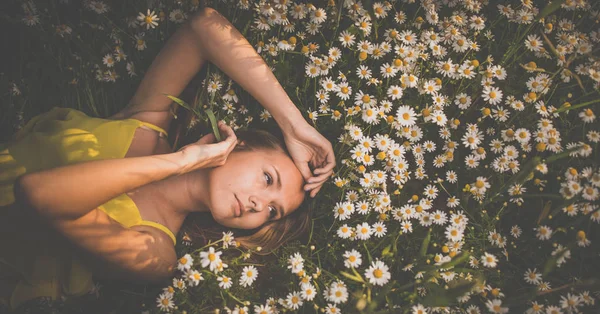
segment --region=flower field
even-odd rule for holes
[[[334,174],[315,198],[316,208],[308,235],[264,257],[236,246],[234,234],[224,234],[222,239],[197,249],[185,233],[178,236],[178,273],[170,284],[152,289],[118,289],[100,284],[91,299],[122,300],[133,313],[435,313],[598,313],[600,299],[600,151],[600,122],[600,2],[589,0],[548,1],[425,0],[371,1],[351,0],[327,1],[249,0],[233,1],[163,0],[134,1],[12,0],[5,3],[1,21],[27,38],[16,41],[13,62],[0,78],[3,134],[12,134],[30,118],[55,106],[74,107],[95,116],[106,116],[125,106],[146,70],[171,34],[204,6],[212,7],[230,20],[260,54],[306,119],[333,143],[337,164]],[[202,104],[234,128],[273,126],[272,116],[214,65],[209,66],[202,82],[208,101]],[[186,132],[200,136],[194,119]]]

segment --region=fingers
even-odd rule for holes
[[[298,169],[301,173],[304,179],[307,180],[312,177],[312,173],[307,163],[305,162],[301,162],[297,164],[296,165]]]
[[[320,191],[321,187],[317,187],[319,188],[314,188],[316,189],[312,190],[310,194],[311,198],[314,198],[319,191]]]
[[[214,142],[215,141],[215,137],[214,134],[211,133],[204,136],[199,140],[198,141],[199,144],[210,144]]]
[[[327,155],[327,159],[326,161],[327,163],[325,167],[323,167],[315,169],[314,173],[316,174],[320,174],[328,172],[334,170],[332,169],[336,166],[335,159],[335,158],[332,153]]]
[[[319,176],[314,176],[308,179],[307,182],[308,183],[314,183],[323,182],[329,178],[333,172],[334,171],[329,171],[329,172],[318,175]]]

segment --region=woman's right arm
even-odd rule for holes
[[[180,152],[166,154],[116,159],[99,160],[59,167],[23,175],[15,182],[15,195],[44,218],[49,220],[70,219],[76,219],[114,198],[120,195],[152,182],[164,179],[170,176],[181,174],[182,165]]]
[[[174,175],[179,175],[199,169],[219,166],[224,164],[229,154],[237,144],[237,138],[233,130],[221,121],[217,125],[224,140],[218,143],[213,143],[215,139],[213,133],[205,136],[195,143],[187,145],[175,153],[138,157],[90,161],[36,172],[21,176],[15,184],[15,195],[46,220],[72,220],[83,216],[99,206],[120,195],[150,183],[161,180]]]

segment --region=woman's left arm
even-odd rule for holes
[[[125,111],[129,113],[141,111],[167,111],[171,102],[164,94],[178,95],[206,61],[213,63],[253,96],[258,102],[268,110],[282,130],[294,161],[307,181],[312,175],[308,164],[313,166],[316,173],[320,173],[316,181],[309,185],[312,189],[319,188],[331,172],[335,163],[330,143],[304,120],[303,116],[287,94],[262,58],[238,30],[224,17],[212,8],[205,8],[192,17],[186,24],[179,28],[156,58],[140,85],[128,107]],[[307,136],[312,137],[307,142]]]
[[[213,9],[205,9],[201,14],[195,17],[191,22],[192,29],[196,35],[203,55],[223,71],[249,93],[264,107],[268,110],[282,130],[288,150],[296,165],[308,183],[304,190],[312,190],[311,196],[314,197],[328,177],[332,174],[336,162],[331,143],[310,125],[306,121],[296,106],[291,100],[263,59],[237,29],[225,18]],[[309,166],[312,166],[315,175],[313,177]]]

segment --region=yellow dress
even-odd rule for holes
[[[48,112],[34,117],[19,131],[10,143],[0,143],[0,209],[15,202],[13,186],[16,179],[23,174],[86,161],[117,158],[123,158],[127,152],[137,128],[145,126],[167,135],[163,129],[152,124],[135,119],[113,120],[90,117],[77,109],[56,107]],[[91,272],[83,265],[75,254],[62,248],[50,248],[46,245],[42,247],[28,248],[21,248],[18,254],[11,254],[11,249],[0,248],[0,280],[17,275],[20,279],[9,300],[11,309],[16,309],[22,302],[41,296],[48,296],[56,300],[60,291],[67,296],[79,296],[90,292],[94,286]],[[167,227],[155,222],[142,220],[138,209],[133,201],[125,193],[98,207],[126,228],[137,225],[147,225],[155,227],[168,234],[176,245],[176,237]]]

